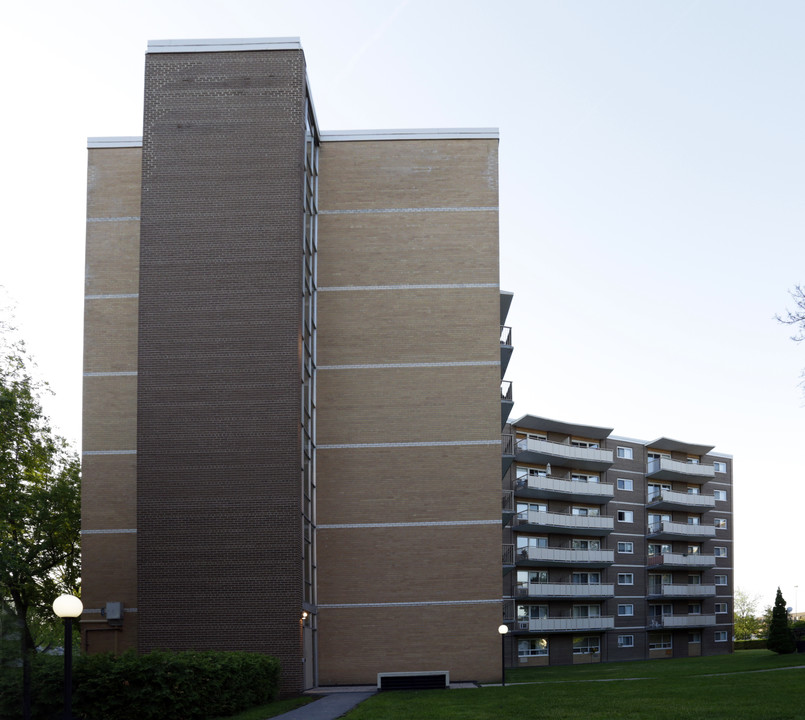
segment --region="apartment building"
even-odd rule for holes
[[[613,429],[569,423],[526,414],[505,427],[509,441],[503,477],[504,534],[503,538],[504,612],[511,631],[507,648],[507,665],[514,666],[584,663],[708,655],[732,652],[733,582],[732,459],[709,446],[663,438],[645,441],[611,435]]]
[[[512,404],[501,398],[501,307],[498,252],[497,131],[488,129],[324,132],[320,131],[298,39],[151,41],[146,56],[143,137],[90,139],[88,164],[82,526],[83,590],[82,639],[86,650],[233,649],[271,653],[281,658],[286,693],[317,685],[374,683],[381,672],[449,671],[452,680],[499,679],[500,569],[499,463],[501,426]]]

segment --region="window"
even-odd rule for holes
[[[634,512],[630,510],[618,510],[617,513],[617,518],[619,522],[633,523]]]
[[[727,529],[727,520],[723,518],[715,518],[714,521],[714,525],[716,529]]]
[[[701,631],[692,631],[688,633],[688,643],[701,643]]]
[[[701,488],[698,486],[688,486],[687,489],[687,494],[692,495],[697,495],[701,494]]]
[[[688,603],[688,615],[701,615],[702,607],[700,603]]]
[[[728,604],[724,602],[715,603],[715,614],[724,614],[728,613]]]
[[[671,522],[671,515],[669,514],[648,513],[648,532],[659,532],[662,528],[662,523],[667,522]]]
[[[593,506],[591,507],[577,506],[572,508],[572,515],[577,516],[600,516],[600,507]]]
[[[728,631],[721,631],[715,631],[714,638],[715,642],[728,642]]]
[[[600,447],[599,443],[595,441],[591,441],[571,439],[571,446],[577,447],[584,448],[598,449]]]
[[[633,459],[633,450],[632,448],[617,446],[617,458],[622,459]]]
[[[517,605],[517,618],[519,629],[529,629],[529,621],[536,621],[548,618],[548,605]]]
[[[618,553],[627,554],[633,554],[634,550],[634,546],[633,542],[629,541],[625,541],[617,543],[617,548]]]
[[[600,605],[574,605],[572,609],[572,617],[577,618],[596,618],[601,617],[601,610]]]
[[[547,504],[543,503],[530,503],[518,502],[516,508],[517,514],[526,519],[528,513],[543,512],[547,512]]]
[[[618,635],[618,648],[629,648],[634,647],[634,635]]]
[[[687,546],[687,551],[688,555],[697,555],[701,553],[701,544],[692,544]]]
[[[517,545],[518,549],[529,547],[534,547],[547,548],[547,537],[528,536],[518,535],[517,540]]]
[[[574,473],[570,475],[572,481],[588,483],[600,483],[600,475],[582,474]]]
[[[716,501],[726,501],[727,499],[727,491],[723,490],[714,490],[714,496]]]
[[[522,639],[518,641],[518,657],[548,656],[548,640],[545,638],[529,638],[527,639]]]
[[[689,515],[687,519],[687,524],[690,525],[700,525],[701,523],[701,517],[697,515]]]
[[[527,596],[529,593],[529,585],[548,584],[548,571],[525,571],[519,570],[516,576],[516,591],[518,596]]]
[[[547,440],[547,435],[543,433],[528,433],[526,437],[530,440]]]
[[[600,585],[600,572],[574,572],[572,575],[572,584],[577,585]]]
[[[600,639],[597,637],[573,637],[573,654],[596,654],[600,653]]]
[[[666,492],[670,492],[672,489],[670,484],[647,483],[647,488],[648,494],[648,500],[651,500],[662,494]]]
[[[629,491],[633,491],[633,480],[625,478],[617,478],[617,486],[618,490]]]
[[[700,459],[697,457],[688,457],[686,460],[687,464],[693,464],[697,465],[700,464]]]
[[[726,558],[728,556],[727,552],[727,548],[723,546],[718,546],[714,547],[714,557],[722,557]]]
[[[668,649],[672,649],[672,635],[669,633],[649,633],[649,650]]]
[[[600,550],[600,540],[596,539],[579,539],[573,538],[571,544],[572,549],[577,550]]]
[[[717,586],[726,586],[728,583],[726,575],[714,575],[714,584]]]
[[[727,472],[727,467],[725,462],[720,462],[716,461],[718,462],[714,462],[714,472],[725,473]]]
[[[618,573],[618,585],[634,585],[634,573]]]
[[[701,585],[701,574],[688,574],[688,585]]]
[[[670,544],[662,544],[650,543],[648,546],[648,554],[650,557],[664,554],[672,552],[672,548]]]
[[[634,604],[618,604],[618,616],[624,617],[627,616],[634,616]]]

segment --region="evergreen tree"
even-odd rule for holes
[[[792,631],[791,631],[789,615],[781,591],[778,586],[776,598],[772,611],[772,615],[767,642],[767,648],[781,654],[786,654],[794,652],[796,647]]]

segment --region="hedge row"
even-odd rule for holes
[[[766,649],[767,645],[766,639],[755,639],[753,640],[736,640],[734,643],[734,649],[736,650],[762,649]]]
[[[277,697],[280,669],[279,661],[274,657],[244,652],[192,652],[157,652],[141,655],[131,652],[120,655],[102,654],[76,657],[74,661],[73,713],[76,718],[88,720],[200,720],[233,714],[250,707],[270,702]],[[33,720],[50,720],[61,711],[63,700],[63,658],[38,655],[32,663],[32,690]],[[21,669],[5,667],[0,675],[0,717],[16,717],[20,715],[22,679]]]

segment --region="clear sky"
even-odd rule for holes
[[[514,381],[515,417],[527,413],[613,428],[618,435],[649,440],[663,435],[715,447],[735,456],[736,585],[770,605],[779,584],[789,605],[805,610],[805,568],[799,548],[805,497],[805,404],[797,384],[805,353],[772,318],[788,304],[787,289],[805,279],[805,4],[799,0],[498,0],[298,0],[146,0],[131,2],[14,3],[4,10],[4,176],[0,283],[17,305],[17,324],[56,394],[46,405],[58,429],[79,446],[87,136],[141,135],[144,52],[149,38],[301,37],[321,129],[496,127],[500,129],[501,285],[516,294],[510,320],[516,352],[506,377]]]

